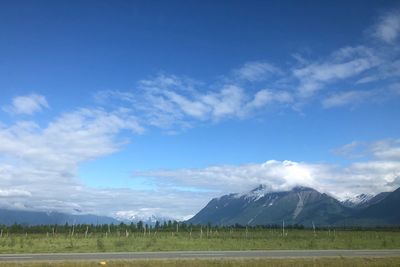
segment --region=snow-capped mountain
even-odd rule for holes
[[[242,193],[243,194],[236,193],[238,194],[233,194],[234,197],[239,198],[244,198],[250,201],[256,201],[261,198],[263,197],[271,191],[270,188],[265,185],[259,185],[258,187],[248,192]]]
[[[342,203],[344,206],[353,208],[356,207],[363,206],[369,202],[375,195],[369,194],[360,194],[355,196],[345,199],[347,200],[342,201]]]
[[[161,223],[169,220],[173,221],[174,219],[170,217],[164,216],[158,216],[153,214],[139,213],[141,212],[131,211],[120,211],[115,214],[114,218],[115,218],[120,221],[127,223],[132,223],[130,222],[136,223],[140,221],[141,221],[145,224],[151,225],[153,226],[155,225],[157,221]]]
[[[306,187],[296,187],[289,191],[275,192],[270,192],[267,187],[261,185],[256,188],[246,193],[241,194],[237,193],[226,195],[213,199],[199,212],[193,217],[187,221],[188,223],[199,224],[230,225],[236,224],[247,225],[262,225],[281,224],[283,220],[288,224],[298,224],[308,226],[313,224],[321,226],[344,225],[374,226],[379,225],[400,225],[400,213],[397,212],[397,208],[400,204],[400,188],[390,193],[380,193],[375,196],[368,194],[362,194],[348,200],[341,202],[328,195]]]
[[[327,194],[323,194],[311,188],[303,187],[296,187],[289,191],[275,192],[270,192],[265,186],[261,185],[256,188],[244,194],[232,194],[213,199],[201,211],[188,221],[190,223],[199,224],[206,224],[209,222],[220,225],[231,225],[237,223],[243,225],[280,224],[283,220],[289,224],[299,224],[310,225],[314,222],[320,224],[329,224],[333,221],[343,218],[349,214],[349,210],[338,201]]]

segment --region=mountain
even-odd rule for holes
[[[121,223],[117,220],[109,217],[92,215],[88,214],[76,215],[57,212],[48,212],[30,211],[18,210],[0,209],[0,224],[9,225],[16,223],[21,224],[31,225],[52,224],[59,224],[59,225],[67,223],[70,224],[108,224],[115,223],[113,224]]]
[[[390,193],[384,193],[383,197],[380,201],[373,203],[355,214],[353,218],[355,219],[348,223],[354,223],[358,225],[363,225],[367,224],[372,225],[400,225],[400,214],[399,210],[400,202],[400,187],[398,189]]]
[[[293,224],[312,225],[313,222],[317,225],[330,225],[337,221],[345,219],[351,215],[351,209],[343,205],[337,200],[327,194],[323,194],[311,188],[303,187],[296,187],[289,191],[277,192],[270,192],[262,185],[245,194],[232,194],[212,199],[201,211],[187,222],[197,224],[231,225],[237,223],[243,225],[252,225],[281,224],[283,220],[288,224]]]
[[[386,196],[390,194],[390,192],[382,192],[374,196],[375,195],[370,194],[361,194],[351,198],[347,199],[346,200],[341,202],[344,206],[354,208],[365,208],[369,206],[377,203],[384,199]]]
[[[368,201],[360,205],[359,206],[359,207],[364,208],[372,205],[375,204],[379,203],[381,201],[389,195],[392,193],[390,192],[382,192],[376,195]]]
[[[282,224],[283,220],[287,224],[299,224],[307,226],[314,224],[320,226],[373,226],[400,225],[400,212],[397,211],[400,204],[400,188],[392,192],[386,192],[375,195],[362,194],[348,201],[341,202],[330,196],[307,187],[296,187],[289,191],[275,192],[269,192],[265,186],[261,185],[260,186],[244,194],[231,194],[212,199],[203,209],[188,221],[188,223],[198,224],[229,225],[237,224],[246,225],[261,225]]]
[[[115,218],[119,221],[129,224],[132,223],[138,223],[140,220],[144,225],[154,226],[158,220],[159,224],[160,223],[166,222],[170,220],[172,221],[176,220],[171,217],[160,216],[152,215],[143,215],[141,216],[136,214],[122,213],[118,213]]]
[[[347,207],[354,208],[361,207],[367,204],[373,197],[374,199],[374,195],[370,194],[360,194],[353,197],[349,198],[344,201],[340,202],[345,206]]]

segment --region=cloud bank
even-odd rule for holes
[[[250,190],[260,184],[264,184],[272,191],[282,191],[289,190],[296,186],[307,186],[332,195],[340,199],[367,192],[374,193],[392,191],[400,187],[400,140],[387,139],[365,144],[354,142],[344,146],[343,150],[352,153],[358,146],[363,146],[364,156],[372,159],[365,161],[357,161],[345,166],[339,165],[286,161],[269,160],[263,163],[255,164],[210,166],[202,169],[161,170],[138,173],[135,175],[150,177],[157,180],[161,183],[171,183],[181,184],[188,187],[195,187],[218,191],[222,193],[242,192]]]

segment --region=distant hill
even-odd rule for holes
[[[18,210],[0,209],[0,224],[10,225],[15,223],[22,224],[30,225],[53,224],[59,224],[59,225],[67,223],[70,224],[104,224],[119,223],[119,221],[110,217],[92,215],[88,214],[82,215],[78,215],[68,214],[56,212],[50,212],[26,211]]]
[[[366,194],[360,197],[358,202],[351,205],[341,202],[330,196],[307,187],[296,187],[289,191],[277,192],[269,192],[265,186],[261,185],[245,194],[231,194],[212,199],[203,209],[188,221],[188,223],[198,224],[229,225],[237,224],[246,225],[259,225],[282,224],[283,220],[287,224],[298,224],[309,226],[313,224],[321,226],[336,225],[367,225],[367,226],[400,224],[400,213],[396,211],[395,207],[400,205],[400,193],[399,189],[391,193],[381,193],[374,197]]]

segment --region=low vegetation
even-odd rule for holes
[[[45,226],[29,227],[15,226],[7,228],[3,227],[0,233],[0,253],[33,253],[46,252],[50,253],[75,252],[121,252],[138,251],[221,250],[259,250],[282,249],[400,249],[400,230],[395,228],[369,229],[301,229],[301,227],[289,227],[284,230],[277,227],[233,227],[189,226],[183,227],[172,223],[170,227],[151,228],[143,226],[133,228],[129,225],[97,226],[84,225],[72,226]]]
[[[293,266],[303,267],[312,266],[324,266],[329,267],[333,266],[352,267],[373,267],[396,266],[400,266],[400,257],[395,258],[326,258],[304,259],[263,259],[241,260],[175,260],[127,261],[107,261],[105,266],[116,267],[185,267],[189,266],[194,267],[246,267],[255,267],[276,266],[280,267]],[[99,266],[99,262],[53,262],[51,263],[0,263],[0,267],[4,266],[11,267],[18,267],[22,266],[27,267],[92,267]]]

